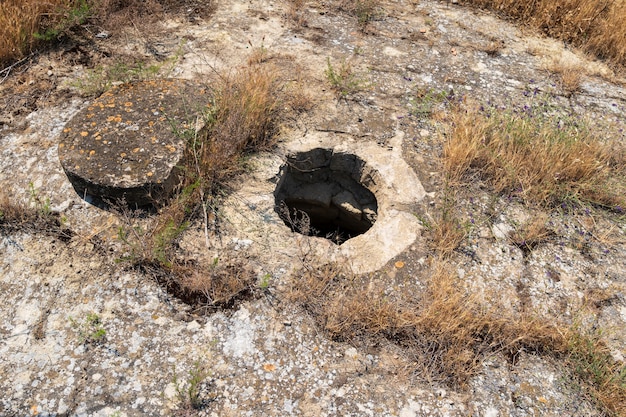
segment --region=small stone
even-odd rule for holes
[[[361,220],[362,211],[359,204],[356,200],[353,194],[346,190],[332,197],[333,204],[337,206],[341,211],[356,219]]]
[[[349,358],[354,359],[358,357],[358,351],[353,347],[349,347],[351,348],[346,349],[345,353],[345,357]]]
[[[191,331],[195,331],[201,328],[201,326],[195,319],[187,324],[187,330]]]

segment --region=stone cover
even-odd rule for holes
[[[179,183],[180,171],[178,167],[183,156],[186,143],[184,132],[195,128],[197,115],[205,108],[209,100],[207,89],[185,80],[166,79],[137,82],[116,86],[104,93],[72,118],[64,128],[58,148],[59,159],[69,179],[81,197],[95,197],[104,201],[125,200],[130,206],[146,206],[168,197]]]

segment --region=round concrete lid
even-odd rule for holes
[[[169,196],[179,182],[179,164],[183,156],[186,142],[183,132],[195,129],[196,118],[207,105],[209,98],[208,91],[187,80],[165,79],[138,82],[116,86],[100,96],[90,105],[75,115],[67,124],[62,134],[58,149],[60,161],[68,177],[81,197],[90,196],[112,201],[123,199],[130,204],[141,206],[153,204],[157,199]]]

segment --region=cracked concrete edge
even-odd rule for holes
[[[354,273],[366,273],[376,271],[413,244],[419,235],[422,225],[412,212],[412,207],[423,199],[426,193],[419,179],[413,170],[402,157],[402,143],[404,134],[396,130],[396,135],[391,139],[389,147],[382,147],[376,144],[364,143],[347,137],[339,143],[336,136],[321,132],[312,132],[303,137],[284,143],[280,153],[287,155],[310,150],[316,148],[328,148],[338,152],[348,152],[356,155],[366,162],[367,166],[377,172],[377,184],[374,193],[378,201],[378,218],[370,230],[363,234],[349,240],[340,246],[335,245],[323,238],[307,237],[310,245],[315,246],[315,253],[324,254],[323,258],[349,265]],[[270,222],[265,222],[266,236],[270,237],[277,232],[274,227],[286,228],[273,210],[265,209],[266,213],[270,212],[277,218]],[[258,188],[248,184],[246,195],[253,188],[263,193],[263,187]],[[292,233],[295,242],[304,237]],[[277,172],[268,173],[267,178],[275,177]],[[271,163],[262,163],[258,166],[276,166]],[[285,247],[299,247],[301,244],[290,244]],[[257,174],[252,178],[260,178]]]

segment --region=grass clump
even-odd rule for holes
[[[467,224],[462,221],[458,214],[458,207],[457,202],[454,196],[455,190],[447,184],[444,186],[443,197],[439,209],[430,220],[423,219],[422,224],[426,227],[429,237],[429,247],[441,257],[446,258],[450,256],[462,243],[468,237]]]
[[[464,2],[478,7],[490,9],[518,20],[522,23],[541,30],[549,36],[566,41],[582,48],[600,58],[621,66],[626,65],[626,10],[626,1],[620,0],[615,1],[597,0],[541,0],[529,2],[523,2],[508,0],[465,0]]]
[[[351,65],[344,59],[337,68],[333,66],[329,58],[327,58],[327,67],[324,73],[332,89],[334,90],[338,97],[343,98],[369,88],[369,84],[354,72]]]
[[[6,192],[0,191],[0,234],[6,233],[7,234],[19,231],[40,231],[57,238],[62,241],[67,242],[74,236],[74,233],[64,225],[64,218],[57,213],[53,212],[48,198],[42,198],[39,193],[35,188],[33,184],[29,185],[30,202],[28,205],[17,202],[9,196]]]
[[[89,15],[91,10],[89,4],[86,0],[50,0],[46,1],[30,0],[3,0],[0,10],[0,63],[4,64],[27,55],[39,42],[52,40],[75,25],[82,24]]]
[[[95,313],[88,313],[83,320],[78,321],[72,317],[68,318],[72,327],[78,333],[79,344],[84,345],[92,344],[97,345],[101,344],[105,341],[106,335],[106,331],[103,326],[100,316]]]
[[[180,380],[174,368],[173,383],[175,387],[176,395],[178,402],[178,408],[173,415],[180,416],[195,415],[194,411],[200,410],[204,408],[206,402],[201,393],[202,384],[204,384],[206,379],[210,376],[210,372],[199,361],[195,361],[192,367],[188,372],[187,378],[183,381]]]
[[[555,206],[569,202],[585,202],[609,208],[624,207],[624,182],[620,181],[623,164],[621,153],[615,151],[617,144],[597,137],[579,120],[547,114],[527,106],[521,111],[498,111],[467,106],[455,109],[452,116],[452,125],[443,150],[443,163],[446,174],[454,185],[476,176],[488,183],[495,192],[515,194],[527,202],[548,206]]]
[[[409,102],[411,108],[410,113],[415,116],[424,117],[430,117],[442,105],[449,104],[453,97],[453,93],[442,90],[439,91],[434,89],[418,89],[415,95],[415,97],[410,99]]]
[[[420,297],[403,293],[386,294],[376,290],[369,289],[349,274],[329,266],[318,270],[307,271],[304,277],[295,284],[295,295],[316,318],[330,335],[339,340],[356,340],[364,338],[384,338],[406,348],[425,369],[429,377],[457,386],[463,386],[476,373],[481,357],[496,352],[514,353],[522,349],[539,350],[545,345],[553,345],[557,349],[559,334],[554,327],[526,317],[509,318],[481,306],[474,296],[464,294],[451,270],[440,265],[433,268],[426,290]]]
[[[550,356],[563,362],[571,375],[602,410],[612,416],[626,416],[626,367],[612,358],[606,345],[595,335],[588,334],[579,327],[538,318],[525,313],[507,313],[505,306],[487,306],[473,293],[466,293],[454,271],[455,267],[443,261],[434,260],[426,276],[419,278],[426,285],[423,291],[383,291],[334,265],[327,265],[320,268],[305,268],[293,288],[292,296],[312,314],[324,330],[335,339],[377,346],[383,339],[403,349],[415,362],[416,372],[428,378],[462,388],[476,375],[483,359],[501,353],[513,361],[523,352]]]
[[[205,116],[206,128],[200,136],[193,139],[189,157],[196,169],[196,173],[207,183],[217,183],[231,176],[242,168],[240,163],[242,155],[251,151],[268,150],[274,143],[278,129],[278,124],[280,96],[277,73],[271,68],[253,65],[238,72],[234,75],[222,79],[222,84],[215,92],[215,101]]]
[[[567,335],[567,348],[566,359],[574,375],[581,381],[587,382],[587,387],[592,398],[607,411],[610,416],[626,416],[626,365],[614,360],[608,348],[601,340],[599,334],[586,334],[573,327]]]
[[[338,10],[343,11],[356,18],[359,28],[363,32],[365,32],[369,23],[381,17],[383,13],[380,0],[339,0],[335,6]]]

